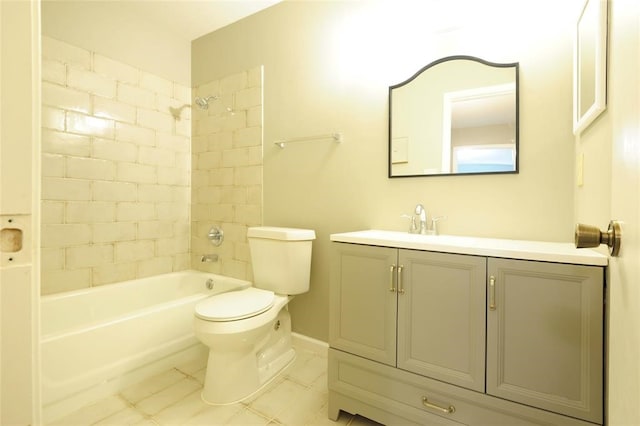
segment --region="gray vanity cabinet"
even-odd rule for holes
[[[411,372],[482,392],[485,386],[485,293],[486,259],[482,257],[399,249],[398,264],[401,269],[398,273],[397,367]]]
[[[599,267],[491,258],[488,264],[489,298],[487,320],[487,393],[496,396],[602,424],[603,413],[603,269]]]
[[[485,291],[486,259],[482,257],[447,254],[381,247],[334,243],[332,253],[330,345],[335,348],[395,367],[479,391],[484,391],[485,369]]]
[[[331,249],[329,363],[329,417],[335,420],[340,410],[361,414],[386,424],[590,425],[603,423],[603,268],[465,254],[459,254],[334,242]]]
[[[332,347],[375,361],[393,366],[396,364],[396,329],[397,303],[395,290],[391,291],[395,286],[395,269],[391,267],[397,263],[397,249],[391,248],[337,243],[332,245],[331,261],[330,324],[330,343]]]

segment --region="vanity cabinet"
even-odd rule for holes
[[[603,267],[498,258],[486,256],[337,242],[333,242],[331,250],[329,364],[329,417],[335,419],[340,410],[361,414],[386,424],[553,424],[582,425],[603,423]]]

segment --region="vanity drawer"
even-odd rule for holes
[[[522,405],[451,385],[397,369],[334,349],[330,349],[328,386],[331,400],[333,394],[339,394],[354,398],[398,416],[398,420],[404,419],[421,424],[453,424],[460,423],[470,425],[573,425],[594,426],[590,423]],[[330,407],[330,412],[347,407]],[[366,416],[366,412],[359,413]]]

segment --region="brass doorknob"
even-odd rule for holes
[[[605,244],[609,247],[611,256],[618,256],[620,249],[622,232],[620,222],[613,220],[609,222],[608,230],[605,232],[600,231],[599,227],[581,224],[577,224],[575,230],[575,242],[576,248],[581,248],[596,247],[601,244]]]

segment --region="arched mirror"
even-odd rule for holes
[[[417,176],[498,173],[518,173],[518,63],[503,64],[489,62],[472,56],[451,56],[430,63],[407,80],[389,88],[389,177],[413,177]]]

